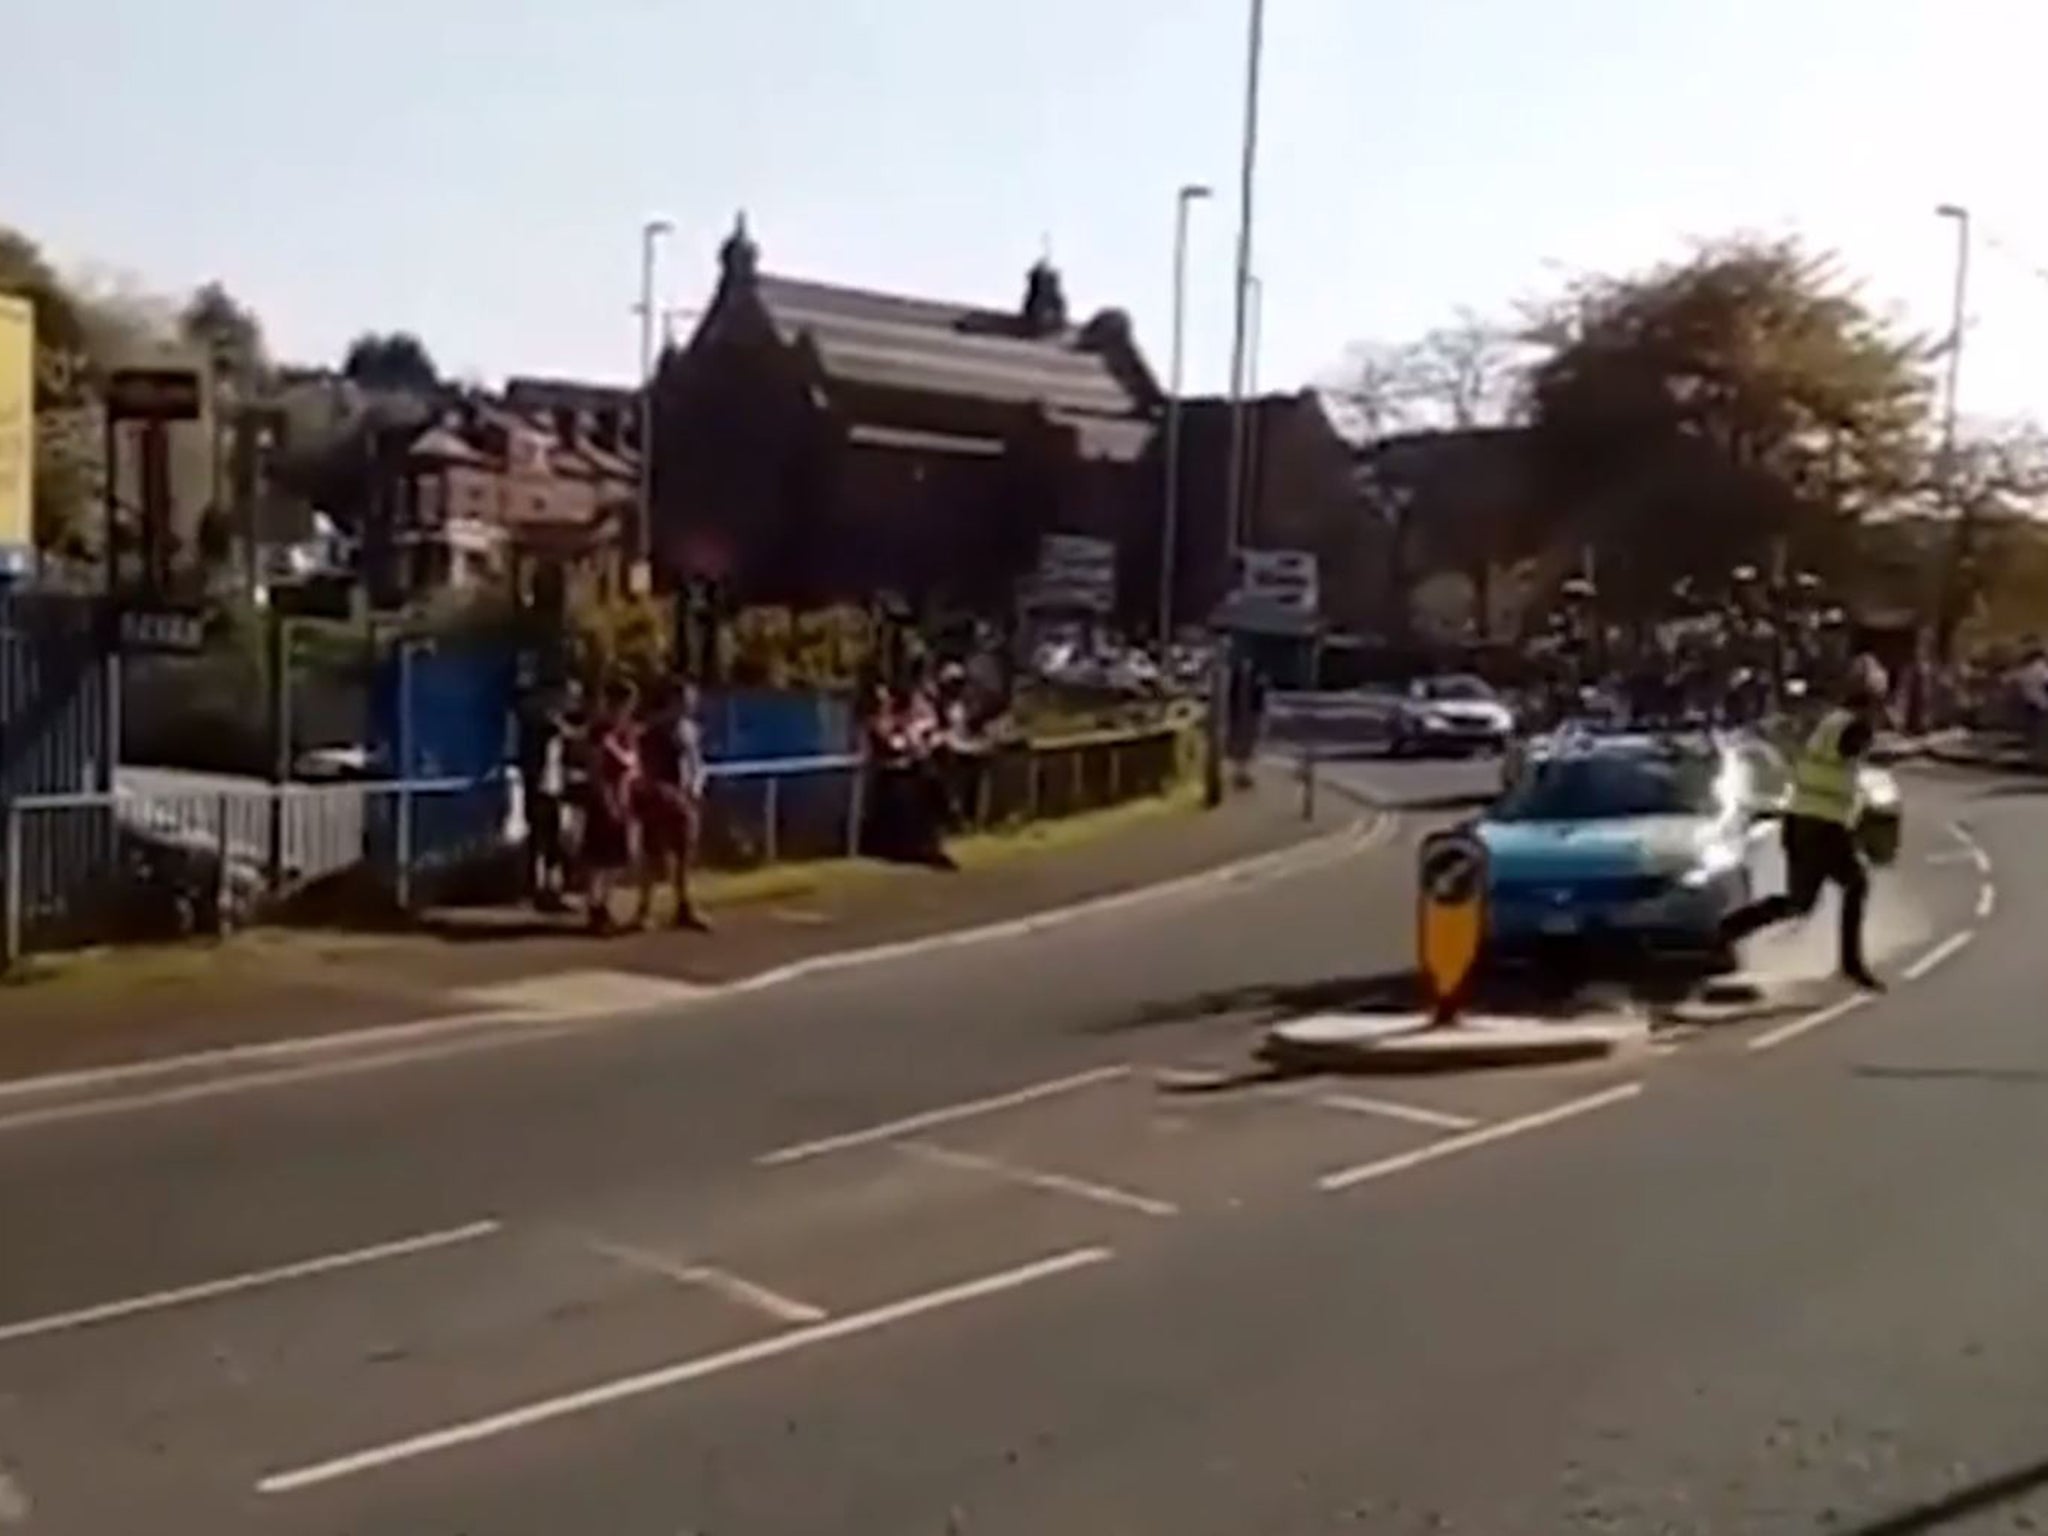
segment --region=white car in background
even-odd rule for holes
[[[1514,712],[1488,684],[1474,675],[1450,674],[1414,680],[1397,706],[1391,724],[1388,752],[1395,756],[1468,755],[1478,753],[1504,754],[1516,732]]]

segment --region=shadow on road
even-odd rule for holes
[[[1317,1013],[1406,1014],[1422,1011],[1430,1001],[1415,970],[1405,969],[1295,981],[1272,981],[1151,1002],[1127,1013],[1086,1027],[1090,1033],[1113,1034],[1214,1019],[1241,1017],[1255,1027]],[[1612,973],[1593,972],[1557,965],[1500,971],[1480,978],[1466,1007],[1472,1012],[1562,1018],[1627,1010],[1664,1011],[1697,994],[1700,979],[1695,970],[1649,966]]]
[[[1988,1083],[2016,1086],[2048,1086],[2048,1069],[2039,1068],[1875,1066],[1866,1065],[1853,1068],[1853,1074],[1860,1077],[1884,1080],[1917,1081],[1955,1081]]]
[[[2048,1484],[2048,1459],[1963,1487],[1941,1498],[1907,1508],[1871,1522],[1836,1529],[1835,1536],[1919,1536],[1924,1533],[1941,1531],[1963,1520],[1999,1506],[2016,1502]]]

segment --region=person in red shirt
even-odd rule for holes
[[[615,684],[607,688],[586,732],[585,748],[587,757],[584,860],[588,886],[589,921],[594,932],[609,932],[613,925],[611,895],[621,875],[633,862],[640,765],[637,732],[633,723],[633,695],[629,685]]]
[[[638,920],[641,927],[652,927],[655,888],[665,880],[672,881],[676,895],[674,920],[677,927],[704,930],[707,926],[690,901],[689,868],[694,854],[708,776],[697,712],[697,693],[693,683],[679,680],[661,690],[641,728],[640,822],[642,837],[641,888]]]

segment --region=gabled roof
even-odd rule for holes
[[[1106,355],[1086,344],[1083,329],[1064,325],[1043,335],[1030,335],[1018,315],[765,274],[754,279],[757,295],[782,341],[813,346],[827,380],[874,388],[973,398],[1009,404],[1037,404],[1079,415],[1121,417],[1143,414],[1144,402],[1116,373]]]

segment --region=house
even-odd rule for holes
[[[717,288],[685,345],[664,354],[654,387],[653,558],[659,586],[695,574],[725,579],[745,601],[813,606],[893,592],[923,614],[947,610],[1008,617],[1045,534],[1091,535],[1117,545],[1121,606],[1146,613],[1157,583],[1140,565],[1156,547],[1157,467],[1148,455],[1164,400],[1122,312],[1110,309],[1078,321],[1070,314],[1060,273],[1043,259],[1031,268],[1014,310],[879,292],[767,273],[742,218],[722,247]]]
[[[625,517],[636,495],[639,461],[629,436],[630,411],[584,409],[566,402],[545,410],[517,410],[502,400],[475,393],[461,397],[399,446],[389,537],[396,584],[405,595],[475,588],[511,580],[523,566],[550,564],[578,567],[595,579],[610,579]]]

